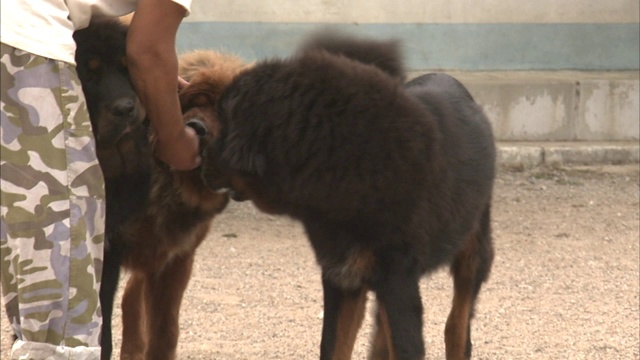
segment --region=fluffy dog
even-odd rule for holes
[[[334,34],[319,34],[302,46],[300,52],[289,58],[263,61],[238,75],[220,96],[217,112],[221,126],[219,135],[207,146],[202,170],[205,181],[214,190],[231,189],[234,199],[248,199],[266,213],[289,215],[303,224],[321,270],[324,296],[324,319],[320,349],[320,359],[349,359],[363,317],[367,291],[374,291],[377,301],[377,326],[370,354],[373,359],[421,359],[425,355],[422,331],[422,305],[419,289],[419,277],[449,263],[454,283],[454,299],[445,330],[447,360],[469,358],[471,353],[470,324],[479,290],[488,276],[493,258],[490,224],[490,209],[494,176],[495,150],[490,123],[461,83],[443,74],[428,76],[403,85],[404,74],[398,44],[353,38]],[[205,89],[204,84],[193,81],[191,87]]]
[[[120,359],[175,359],[179,328],[178,319],[182,297],[189,281],[196,249],[206,236],[214,216],[223,210],[228,202],[228,195],[211,191],[202,181],[199,170],[185,171],[172,171],[164,164],[154,158],[152,152],[153,136],[143,110],[131,84],[126,67],[125,42],[127,27],[116,20],[103,20],[92,23],[87,29],[76,32],[78,72],[84,89],[97,143],[97,152],[105,177],[107,198],[106,243],[104,266],[100,295],[103,312],[102,359],[109,359],[112,351],[111,316],[121,266],[130,271],[131,275],[123,295],[123,339]],[[212,83],[222,86],[231,81],[231,77],[244,65],[238,58],[211,52],[200,52],[186,55],[180,58],[180,73],[189,80],[199,69],[204,71]],[[203,143],[216,135],[219,129],[213,117],[191,118],[187,124],[195,128]],[[207,99],[216,104],[215,95]]]

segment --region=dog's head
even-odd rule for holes
[[[111,177],[134,170],[140,164],[132,163],[133,159],[141,159],[145,157],[131,154],[148,152],[147,128],[144,109],[133,88],[128,72],[126,58],[126,40],[127,26],[116,19],[101,19],[93,21],[87,28],[75,32],[74,36],[77,46],[76,56],[77,70],[84,92],[97,145],[97,152],[105,177]]]
[[[248,65],[242,60],[234,55],[205,50],[197,50],[181,55],[179,59],[179,75],[190,84],[180,92],[180,101],[186,124],[194,129],[200,138],[202,148],[212,139],[219,135],[220,125],[215,110],[222,91],[232,80],[237,73]]]
[[[200,184],[203,180],[208,188],[218,193],[226,193],[230,188],[230,175],[214,160],[209,157],[204,151],[210,144],[215,143],[220,136],[222,129],[217,112],[217,107],[224,89],[231,83],[235,76],[243,70],[251,66],[236,56],[212,51],[197,50],[183,55],[179,58],[179,75],[189,82],[188,86],[181,91],[179,96],[185,122],[189,126],[193,127],[200,137],[200,147],[203,152],[203,167],[197,171]],[[202,176],[202,172],[206,167],[208,176]]]
[[[186,124],[194,128],[200,137],[202,150],[204,150],[220,136],[221,126],[217,113],[217,108],[222,92],[238,73],[249,66],[240,59],[232,55],[218,53],[211,51],[197,51],[180,56],[180,62],[179,74],[190,83],[180,94],[180,100],[184,117]],[[230,181],[229,174],[213,159],[205,153],[203,162],[206,166],[207,176],[204,176],[205,181],[209,187],[215,191],[224,192],[230,188]]]

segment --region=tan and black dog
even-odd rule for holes
[[[222,211],[228,202],[228,195],[211,191],[202,181],[199,169],[188,171],[171,171],[166,165],[155,159],[152,153],[153,134],[130,81],[126,65],[125,42],[127,27],[116,19],[94,21],[88,28],[76,32],[78,71],[86,97],[97,144],[98,157],[105,176],[107,200],[105,257],[100,296],[103,311],[102,358],[109,359],[112,352],[111,319],[121,266],[130,272],[122,302],[123,324],[121,359],[175,359],[179,332],[178,318],[183,294],[189,282],[196,249],[206,236],[214,216]],[[204,51],[185,54],[180,59],[180,74],[188,80],[200,70],[204,71],[220,88],[230,82],[233,75],[245,65],[241,60],[233,56]],[[219,129],[213,117],[203,117],[196,119],[192,116],[187,125],[194,127],[204,143],[218,134]],[[209,96],[208,101],[217,102],[216,96]]]
[[[217,100],[217,114],[221,127],[219,135],[207,146],[202,170],[206,182],[215,190],[230,189],[234,199],[248,199],[265,212],[290,216],[303,224],[322,271],[324,314],[320,359],[349,359],[364,313],[367,291],[374,291],[377,301],[377,327],[371,351],[372,359],[423,359],[425,354],[422,332],[422,305],[418,279],[439,267],[450,264],[454,285],[454,299],[445,330],[447,359],[468,359],[471,353],[470,324],[479,290],[490,272],[493,256],[490,228],[490,212],[495,166],[495,148],[490,123],[464,87],[456,80],[444,74],[429,75],[403,85],[404,74],[398,44],[350,37],[330,33],[317,35],[302,46],[298,53],[289,58],[262,61],[237,76]],[[206,94],[207,83],[194,80],[187,95],[197,97],[198,89]]]

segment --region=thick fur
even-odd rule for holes
[[[130,271],[131,275],[123,295],[123,331],[121,359],[175,359],[179,330],[178,318],[182,296],[188,284],[197,247],[205,238],[215,215],[222,211],[228,202],[228,195],[214,192],[204,185],[198,169],[191,171],[172,171],[152,156],[153,135],[130,82],[124,59],[126,27],[114,20],[92,22],[90,27],[76,33],[78,71],[84,88],[97,142],[98,155],[105,177],[107,197],[107,216],[105,261],[100,295],[103,310],[102,359],[109,359],[112,351],[111,316],[121,266]],[[197,74],[199,68],[205,72],[210,82],[222,86],[231,81],[231,76],[242,65],[237,58],[210,52],[186,55],[180,59],[180,74],[189,79]],[[219,129],[214,117],[192,117],[186,122],[197,130],[203,143],[216,135]],[[208,100],[215,104],[217,97],[211,96]]]
[[[96,149],[105,180],[107,206],[105,248],[100,294],[103,319],[101,338],[101,358],[110,360],[112,351],[112,332],[111,328],[114,298],[119,282],[120,269],[127,246],[125,224],[140,216],[148,206],[151,183],[152,153],[148,138],[148,123],[145,118],[145,112],[131,84],[126,66],[126,37],[127,27],[117,21],[107,19],[91,23],[89,27],[75,32],[74,36],[77,46],[76,57],[77,69],[86,99],[96,143]]]
[[[339,32],[328,30],[330,31],[322,31],[308,37],[298,51],[302,54],[314,51],[324,51],[337,56],[344,56],[362,63],[376,66],[390,75],[397,78],[402,81],[405,77],[405,73],[400,48],[400,43],[394,40],[382,41],[373,40],[365,38],[355,39]]]
[[[431,75],[404,85],[397,80],[405,75],[363,59],[378,56],[375,49],[369,56],[360,39],[341,38],[335,47],[365,49],[355,55],[331,51],[334,35],[308,42],[293,58],[263,61],[237,76],[221,95],[217,112],[221,126],[220,135],[206,147],[202,171],[206,182],[215,190],[231,188],[235,199],[249,199],[264,212],[287,215],[302,222],[321,269],[324,295],[324,318],[320,359],[349,359],[363,317],[367,291],[373,291],[377,299],[377,328],[370,352],[373,359],[422,359],[425,353],[422,332],[422,305],[418,284],[421,276],[449,263],[454,281],[454,300],[445,331],[447,359],[468,359],[471,353],[470,324],[477,295],[490,270],[493,257],[490,230],[490,208],[494,175],[495,151],[491,127],[481,109],[458,81],[444,74]],[[394,63],[395,54],[389,53],[385,63]]]
[[[194,50],[180,56],[179,61],[179,75],[188,82],[199,76],[207,77],[211,80],[211,75],[214,75],[213,79],[220,77],[225,79],[226,81],[230,81],[229,76],[233,76],[241,70],[249,67],[251,65],[246,63],[240,58],[231,54],[217,52],[209,50]]]

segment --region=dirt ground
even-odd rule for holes
[[[490,280],[482,290],[472,330],[475,359],[640,359],[639,246],[639,169],[636,165],[518,171],[501,170],[497,179],[494,198],[494,236],[496,258]],[[289,219],[263,215],[247,203],[233,203],[216,219],[208,240],[200,247],[192,280],[186,293],[181,318],[180,359],[317,359],[322,321],[322,295],[318,269],[300,226]],[[452,292],[450,279],[445,268],[422,280],[421,284],[424,309],[424,334],[428,359],[444,359],[443,332]],[[357,343],[354,359],[365,359],[372,321],[368,314]],[[2,358],[8,358],[9,329],[2,315]],[[114,334],[121,332],[120,311],[116,315]]]

